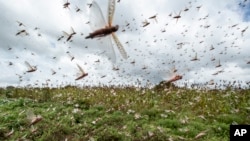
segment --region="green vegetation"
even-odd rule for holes
[[[63,88],[19,88],[9,87],[5,89],[0,89],[0,140],[38,140],[45,141],[74,140],[109,141],[118,141],[122,140],[129,141],[167,141],[193,140],[218,141],[229,141],[229,128],[230,124],[250,124],[250,90],[229,89],[223,90],[197,90],[184,88],[170,87],[151,89],[127,87],[123,88],[109,87],[79,88],[72,86],[68,86]],[[35,117],[40,115],[43,119],[33,124],[28,113],[33,113]]]

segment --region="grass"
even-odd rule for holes
[[[110,141],[151,141],[182,140],[229,141],[229,128],[230,124],[250,124],[250,90],[229,89],[223,90],[200,90],[171,87],[160,89],[135,88],[131,87],[120,88],[114,87],[107,87],[79,88],[72,86],[68,86],[63,88],[16,88],[10,87],[0,89],[0,140],[40,140],[42,141],[73,140]],[[33,113],[42,116],[42,120],[32,125],[28,113]]]

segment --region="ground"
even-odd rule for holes
[[[10,87],[0,89],[0,140],[34,140],[49,141],[66,140],[117,141],[123,140],[127,141],[155,141],[159,140],[166,141],[184,140],[227,141],[229,140],[229,128],[230,124],[250,124],[250,90],[243,90],[230,88],[223,90],[203,90],[180,88],[169,85],[160,89],[160,86],[151,89],[145,88],[126,87],[122,88],[112,87],[92,87],[78,88],[73,86],[69,86],[61,88],[20,88]],[[42,120],[37,120],[39,116]]]

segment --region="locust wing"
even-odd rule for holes
[[[89,22],[90,27],[93,31],[103,28],[106,26],[106,23],[102,12],[98,4],[94,1],[93,0],[92,5],[90,8],[89,18],[90,24]]]
[[[112,23],[114,15],[115,8],[116,0],[109,0],[108,11],[108,25],[111,26],[112,26]]]
[[[116,61],[116,57],[114,49],[112,44],[111,37],[109,36],[105,36],[107,37],[103,37],[102,40],[103,46],[101,47],[104,47],[104,54],[109,57],[107,58],[113,63],[117,62]]]
[[[85,73],[81,66],[77,64],[77,66],[81,73],[79,74],[84,74]]]
[[[33,67],[26,61],[25,60],[25,65],[29,68],[27,69],[32,69]]]
[[[125,50],[119,40],[115,33],[112,33],[112,36],[117,46],[119,51],[124,59],[127,59],[127,54]]]

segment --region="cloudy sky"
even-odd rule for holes
[[[0,80],[0,86],[14,85],[15,86],[24,86],[29,84],[41,86],[47,83],[54,86],[71,84],[78,85],[122,85],[155,84],[170,78],[175,74],[179,74],[183,76],[182,80],[178,81],[179,84],[188,83],[204,83],[213,81],[219,83],[223,80],[228,81],[241,81],[244,83],[250,81],[250,29],[248,29],[250,21],[250,4],[249,0],[193,0],[189,1],[183,0],[135,0],[121,0],[117,3],[113,21],[113,25],[119,25],[119,29],[116,33],[128,55],[128,59],[123,59],[116,46],[113,41],[113,47],[115,51],[116,63],[110,61],[105,53],[109,47],[110,37],[95,39],[84,39],[92,30],[88,23],[90,19],[89,16],[91,11],[89,7],[91,0],[69,0],[70,5],[66,8],[63,6],[66,0],[55,0],[51,1],[47,0],[6,0],[0,2],[0,8],[2,12],[0,14],[0,71],[1,75]],[[100,7],[107,23],[107,14],[108,0],[96,0]],[[88,75],[81,80],[75,81],[78,76],[79,70],[76,65],[79,64]],[[37,71],[29,73],[25,61],[29,62],[30,66],[37,66]],[[68,37],[63,32],[72,33],[71,26],[76,33],[70,41],[66,41]],[[91,18],[91,23],[99,21],[100,16],[96,12],[96,18]],[[144,27],[144,21],[146,21],[150,24]],[[17,35],[18,32],[23,30],[27,31]],[[180,19],[173,18],[180,14]],[[154,20],[149,18],[156,15]],[[61,35],[65,37],[60,39]],[[76,12],[79,7],[80,11]]]

